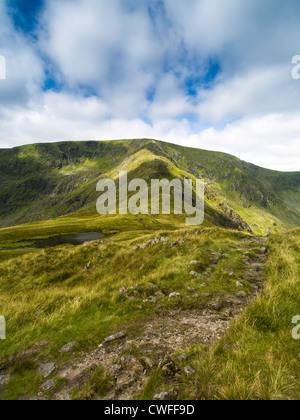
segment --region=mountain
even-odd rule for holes
[[[193,177],[204,178],[206,183],[205,203],[207,223],[228,228],[236,228],[259,234],[283,231],[300,225],[300,172],[285,173],[264,169],[227,154],[188,148],[149,139],[136,140],[65,142],[49,144],[38,144],[0,150],[0,178],[1,182],[0,201],[0,228],[35,221],[53,219],[64,215],[81,216],[97,216],[95,204],[99,195],[96,191],[97,180],[104,177],[117,178],[120,170],[127,170],[131,179],[139,177],[148,180],[155,178]]]

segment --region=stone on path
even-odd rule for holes
[[[123,332],[119,332],[104,339],[104,343],[109,343],[116,340],[125,338],[126,336],[127,335]]]
[[[46,364],[41,364],[39,368],[39,370],[41,374],[44,378],[44,379],[50,376],[56,369],[56,364],[54,363],[48,363]]]
[[[236,283],[236,287],[239,288],[244,288],[244,286],[241,282],[237,281]]]
[[[71,342],[67,344],[62,347],[59,351],[59,353],[67,353],[71,351],[75,346],[78,343],[76,342]]]
[[[196,372],[194,368],[190,366],[186,366],[184,369],[184,370],[187,375],[191,375],[195,373]]]
[[[9,382],[11,378],[11,375],[7,374],[0,376],[0,387],[8,385]]]
[[[51,379],[46,382],[40,387],[41,391],[46,392],[48,391],[55,386],[55,382],[54,379]]]

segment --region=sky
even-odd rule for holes
[[[300,171],[300,80],[292,77],[293,57],[300,54],[300,1],[294,0],[159,0],[0,0],[0,68],[5,62],[6,79],[0,79],[0,148],[8,148],[26,144],[71,140],[108,140],[130,138],[153,138],[187,146],[230,153],[242,159],[267,168],[285,171]]]

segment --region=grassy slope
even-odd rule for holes
[[[300,222],[299,210],[300,204],[300,173],[289,174],[266,170],[247,163],[227,154],[191,149],[156,141],[147,139],[110,142],[70,142],[51,144],[41,144],[0,151],[0,174],[2,185],[0,196],[0,222],[3,227],[20,223],[51,219],[78,211],[78,215],[95,215],[96,183],[99,177],[117,175],[118,170],[130,170],[135,174],[162,176],[165,169],[162,164],[168,167],[167,176],[192,176],[205,178],[207,191],[206,197],[208,221],[223,226],[236,227],[241,223],[229,213],[232,209],[248,224],[255,233],[268,233],[298,226]]]
[[[40,251],[9,251],[1,253],[0,268],[1,312],[7,319],[8,339],[0,342],[1,349],[0,368],[9,367],[9,357],[16,355],[38,343],[45,341],[50,343],[49,348],[39,349],[38,358],[34,359],[25,354],[10,366],[13,377],[6,391],[0,391],[0,398],[14,399],[24,395],[35,395],[42,380],[36,373],[37,361],[55,361],[60,368],[68,365],[68,356],[58,355],[58,349],[68,341],[79,341],[75,353],[91,350],[101,342],[104,337],[122,329],[127,329],[131,337],[136,336],[146,319],[154,320],[162,313],[154,305],[144,306],[142,301],[147,295],[147,282],[158,285],[165,293],[181,292],[185,297],[176,309],[196,309],[200,303],[188,297],[187,286],[195,288],[195,292],[209,292],[212,296],[203,300],[213,300],[217,294],[236,294],[235,281],[242,278],[243,256],[239,246],[248,234],[216,228],[208,228],[199,236],[194,236],[193,230],[173,225],[155,232],[133,225],[133,230],[120,232],[107,239],[103,246],[96,243],[78,247],[66,246]],[[300,272],[299,243],[300,230],[285,234],[271,235],[268,242],[269,252],[267,271],[268,282],[264,295],[251,305],[216,347],[207,355],[203,348],[194,347],[185,351],[190,355],[190,362],[197,370],[197,376],[188,381],[182,379],[181,398],[214,399],[296,399],[300,398],[299,342],[292,340],[292,318],[299,313],[299,276]],[[189,277],[188,261],[195,259],[202,262],[200,272],[208,267],[207,253],[221,249],[227,256],[212,273],[212,280],[206,289],[200,287],[201,281]],[[168,236],[173,240],[186,237],[189,241],[181,247],[172,249],[159,245],[138,252],[134,252],[134,245],[143,243],[158,235]],[[120,287],[130,288],[140,282],[145,297],[128,302],[119,292]],[[161,385],[160,374],[153,372],[142,398],[152,398]],[[173,307],[166,297],[160,303],[163,311]],[[83,271],[86,263],[91,261],[91,270]],[[229,276],[231,269],[235,272],[234,278]],[[64,385],[62,381],[53,391]]]
[[[229,255],[213,274],[213,278],[207,290],[213,296],[207,300],[213,299],[217,293],[233,293],[236,289],[235,284],[236,278],[230,278],[224,267],[234,265],[237,277],[241,268],[242,253],[237,251],[236,247],[246,234],[213,228],[208,228],[201,236],[189,235],[187,243],[181,247],[173,249],[160,245],[138,252],[134,252],[134,244],[140,244],[158,235],[167,235],[174,241],[193,231],[185,227],[177,230],[164,230],[154,233],[148,230],[137,230],[121,232],[106,240],[106,245],[91,244],[77,247],[65,246],[39,251],[7,251],[5,260],[0,261],[1,314],[7,318],[7,341],[0,341],[1,351],[0,368],[9,366],[9,358],[39,343],[46,341],[51,343],[49,348],[40,350],[38,360],[55,360],[61,368],[67,361],[58,354],[58,349],[68,341],[79,341],[77,351],[89,351],[100,343],[104,337],[120,329],[129,328],[130,334],[135,335],[146,318],[154,319],[159,312],[155,305],[145,306],[142,301],[147,295],[147,282],[157,284],[166,294],[179,291],[186,296],[182,303],[182,309],[194,309],[202,302],[188,297],[187,282],[189,275],[189,260],[196,259],[203,262],[203,270],[209,266],[207,252],[222,249]],[[31,358],[20,358],[25,367],[25,371],[16,367],[14,362],[11,369],[14,374],[11,384],[1,398],[16,398],[22,395],[34,393],[37,388],[32,389],[32,382],[38,386],[40,381]],[[129,302],[118,292],[121,287],[129,288],[139,282],[145,296]],[[198,293],[203,290],[198,279],[189,277],[189,286],[195,288]],[[164,297],[161,302],[163,310],[168,309],[173,305]],[[90,270],[84,272],[84,268],[88,262],[92,262]]]
[[[299,287],[300,265],[299,250],[300,230],[291,232],[287,236],[282,234],[271,236],[268,243],[269,249],[269,256],[267,269],[268,281],[264,294],[250,306],[208,356],[201,360],[198,355],[202,349],[193,349],[195,366],[198,372],[192,390],[189,383],[183,390],[183,396],[188,398],[192,395],[199,399],[300,399],[300,382],[299,341],[292,339],[292,320],[299,312],[300,291]]]

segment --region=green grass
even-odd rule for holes
[[[300,399],[300,368],[299,357],[300,343],[292,338],[292,318],[300,313],[300,291],[299,284],[300,272],[299,239],[300,231],[295,231],[285,235],[275,235],[270,237],[268,244],[270,249],[267,270],[268,280],[264,294],[253,303],[238,320],[226,335],[210,353],[207,357],[193,360],[199,365],[197,376],[197,380],[194,386],[197,390],[195,397],[199,399],[253,400],[258,399],[263,400]],[[189,398],[192,392],[190,383],[187,389],[183,389],[183,396]]]
[[[197,309],[203,300],[212,300],[217,293],[234,293],[236,279],[218,281],[220,273],[216,270],[212,272],[212,282],[205,288],[201,287],[202,280],[191,277],[189,262],[197,258],[202,264],[198,269],[205,270],[209,263],[208,257],[213,252],[221,248],[226,256],[222,262],[225,266],[239,266],[242,254],[234,250],[247,234],[215,228],[206,228],[202,234],[197,236],[191,228],[184,227],[176,230],[176,225],[169,222],[171,230],[165,228],[156,232],[137,225],[133,222],[125,227],[126,217],[123,221],[123,230],[105,239],[105,245],[99,245],[96,241],[86,246],[64,246],[42,250],[26,251],[0,251],[0,296],[1,314],[7,319],[7,340],[0,342],[0,366],[12,368],[9,359],[32,347],[37,343],[45,342],[49,343],[49,347],[42,347],[33,360],[35,364],[44,361],[54,361],[63,367],[67,361],[67,356],[61,356],[57,351],[68,342],[75,341],[79,343],[75,350],[75,354],[93,349],[100,344],[105,337],[121,329],[127,329],[132,336],[138,328],[148,318],[154,319],[160,312],[156,305],[142,303],[148,297],[150,288],[147,283],[155,283],[167,296],[172,292],[180,292],[186,298],[179,302],[169,302],[167,297],[161,298],[160,305],[164,311],[171,308],[182,309]],[[68,232],[82,229],[84,225],[93,230],[95,221],[81,221],[71,226],[59,221],[5,229],[0,232],[0,243],[10,235],[16,240],[26,237],[43,237],[58,231]],[[161,244],[136,252],[134,247],[160,235],[169,237],[172,242],[184,237],[188,241],[183,245],[172,249]],[[139,282],[139,296],[134,300],[128,300],[119,291],[120,287],[133,288]],[[24,373],[23,368],[17,364],[12,376],[21,375],[20,384],[32,377],[32,369]],[[195,293],[209,291],[213,297],[194,300],[188,291],[187,287],[195,287]],[[23,396],[25,385],[13,394]],[[7,399],[10,394],[0,392],[0,397]],[[89,261],[92,265],[88,271],[84,269]],[[107,227],[111,225],[108,219]]]

